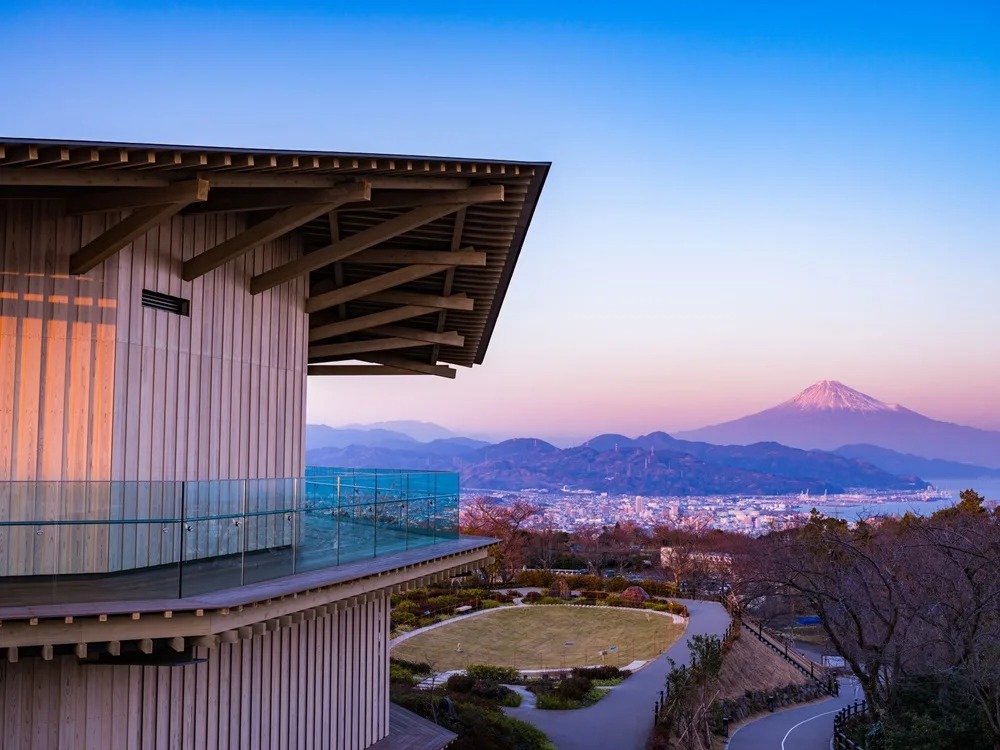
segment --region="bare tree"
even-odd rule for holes
[[[528,535],[525,529],[526,523],[541,511],[538,507],[521,498],[505,501],[490,497],[476,497],[462,507],[462,529],[465,533],[495,538],[498,542],[492,554],[493,562],[487,566],[486,572],[492,582],[508,583],[525,564],[528,550]]]

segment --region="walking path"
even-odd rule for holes
[[[840,680],[840,693],[838,697],[832,697],[802,706],[764,715],[738,727],[733,733],[726,747],[730,750],[830,750],[834,716],[840,709],[856,700],[853,679],[845,678]]]
[[[534,725],[546,733],[558,750],[642,750],[652,729],[654,705],[670,668],[667,658],[672,658],[679,663],[686,663],[690,659],[686,641],[692,636],[702,634],[723,637],[731,619],[722,605],[714,602],[679,600],[688,607],[691,616],[686,632],[673,646],[646,666],[610,691],[609,695],[590,707],[568,711],[543,711],[528,707],[524,702],[520,708],[504,708],[506,714]]]

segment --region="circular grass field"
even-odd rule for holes
[[[465,667],[471,664],[488,664],[526,669],[548,669],[605,664],[623,667],[637,659],[650,660],[677,641],[683,632],[684,626],[661,614],[644,610],[612,609],[577,606],[543,606],[533,605],[498,609],[476,616],[453,621],[404,640],[393,649],[392,656],[411,661],[428,663],[437,672]],[[601,650],[609,652],[602,657]]]

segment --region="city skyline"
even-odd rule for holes
[[[15,70],[0,111],[4,135],[286,147],[547,160],[554,164],[483,369],[447,380],[348,378],[309,383],[308,421],[338,424],[421,418],[467,432],[576,436],[693,429],[768,408],[819,380],[832,379],[935,418],[990,429],[1000,429],[1000,350],[994,280],[998,279],[1000,116],[1000,10],[982,2],[947,7],[842,5],[835,14],[791,4],[639,6],[626,17],[612,6],[507,4],[501,8],[382,4],[377,11],[241,4],[239,21],[226,5],[102,5],[50,14],[50,3],[23,3],[10,12],[0,59]],[[364,116],[343,114],[345,101],[364,101]],[[42,39],[22,31],[44,21],[53,30]],[[80,27],[101,29],[100,53]],[[292,118],[277,102],[299,102],[301,114]],[[121,92],[93,107],[93,91]]]

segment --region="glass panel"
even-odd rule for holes
[[[458,475],[454,473],[308,467],[303,478],[178,482],[0,482],[0,605],[161,598],[190,596],[358,561],[458,537]]]

